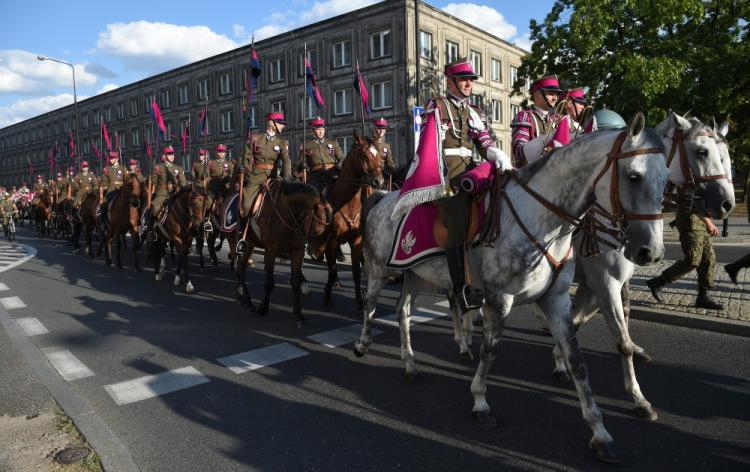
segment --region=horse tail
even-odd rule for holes
[[[364,202],[362,206],[360,224],[360,234],[364,236],[366,233],[366,224],[369,212],[373,208],[386,196],[388,192],[384,191],[376,191],[367,198]]]

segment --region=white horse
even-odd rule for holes
[[[628,218],[627,232],[629,252],[637,264],[649,264],[661,260],[664,250],[662,239],[661,201],[668,174],[660,140],[652,130],[646,129],[643,115],[639,113],[624,132],[601,132],[586,136],[519,171],[517,177],[506,185],[501,201],[501,235],[492,245],[475,248],[467,252],[473,281],[485,289],[483,337],[478,368],[471,386],[474,419],[484,428],[496,425],[485,397],[487,375],[496,353],[503,327],[512,306],[536,302],[542,309],[555,339],[563,349],[565,360],[573,376],[584,418],[594,434],[589,445],[600,460],[617,463],[621,457],[604,425],[589,385],[587,371],[572,325],[570,297],[568,291],[573,279],[574,263],[564,263],[571,254],[571,234],[580,218],[595,200],[616,214]],[[394,271],[386,267],[398,223],[390,219],[398,193],[380,193],[370,200],[364,233],[366,270],[368,275],[362,334],[354,349],[356,356],[364,356],[371,343],[371,323],[380,290]],[[407,376],[418,376],[409,337],[409,316],[416,298],[419,280],[448,289],[451,283],[445,258],[436,258],[419,263],[406,271],[398,306],[402,356]],[[460,319],[454,309],[454,320]]]
[[[624,247],[614,248],[602,245],[600,254],[595,257],[582,257],[582,238],[576,239],[576,280],[579,284],[573,303],[573,321],[575,330],[601,310],[621,357],[625,387],[634,402],[634,415],[651,420],[657,420],[657,414],[641,392],[635,373],[633,362],[634,354],[647,362],[650,358],[643,349],[632,342],[628,330],[627,289],[623,289],[634,274],[634,264],[626,258]],[[696,119],[687,120],[674,113],[655,128],[671,158],[669,181],[679,188],[687,187],[693,179],[695,187],[695,192],[717,218],[723,218],[735,207],[734,193],[728,179],[730,162],[725,137],[728,128],[725,123],[720,127],[709,128]],[[557,345],[553,351],[555,362],[554,376],[563,381],[570,381],[561,349]],[[617,247],[618,242],[603,232],[602,237]]]

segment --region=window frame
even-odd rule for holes
[[[338,89],[334,91],[334,116],[342,116],[349,115],[353,114],[354,105],[353,94],[353,89],[350,87],[346,88]],[[342,104],[344,106],[344,110],[342,111],[339,110],[339,103],[338,98],[340,94],[343,95]],[[349,104],[348,110],[346,109],[347,99],[348,95],[348,106]]]
[[[352,65],[352,43],[351,39],[347,39],[336,42],[332,46],[332,69],[336,69],[346,67]],[[348,44],[348,59],[344,57],[345,55],[346,47],[342,46],[339,59],[341,59],[341,63],[337,64],[337,46],[342,45]],[[349,62],[343,62],[345,58]]]
[[[434,60],[433,46],[433,36],[431,32],[423,30],[419,30],[419,50],[420,58],[426,59],[430,61]],[[425,49],[424,42],[425,38],[429,43]]]
[[[380,110],[389,109],[393,107],[393,84],[392,80],[385,80],[378,82],[372,82],[370,87],[371,95],[371,106],[372,110]],[[377,95],[375,90],[378,85],[382,89],[381,93],[382,97],[385,97],[385,84],[390,84],[390,104],[376,104],[375,100]]]
[[[220,84],[219,95],[223,96],[232,94],[233,90],[232,89],[232,81],[231,72],[229,71],[221,74],[219,78]]]
[[[222,110],[220,116],[220,133],[224,134],[227,133],[232,133],[234,130],[234,114],[232,108],[227,110]]]
[[[494,82],[502,83],[502,60],[492,57],[490,65],[490,80]]]
[[[370,60],[377,60],[389,57],[391,57],[393,53],[392,49],[393,49],[391,38],[391,30],[389,28],[384,30],[374,32],[370,34],[369,49],[370,54],[369,56]],[[377,56],[375,54],[375,37],[379,38],[378,45],[379,45],[381,54]],[[386,44],[389,49],[387,53],[384,51]],[[385,36],[388,36],[388,41],[384,40]]]
[[[445,59],[447,65],[457,60],[460,56],[460,48],[459,43],[454,42],[446,39],[445,50]],[[455,55],[452,55],[450,52],[452,48],[451,46],[455,46]]]
[[[269,82],[272,84],[281,83],[285,81],[285,61],[283,57],[279,57],[270,61],[269,64],[270,71],[269,76]],[[275,77],[274,72],[278,73],[278,77]]]
[[[474,50],[470,50],[469,59],[475,74],[481,77],[483,72],[482,61],[482,53],[478,51]],[[476,60],[478,57],[478,61]]]

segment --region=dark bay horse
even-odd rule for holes
[[[42,236],[49,235],[51,231],[52,215],[52,204],[49,191],[43,190],[38,193],[38,200],[33,212],[33,217],[35,222],[37,233]]]
[[[97,209],[99,205],[99,197],[93,192],[88,192],[83,198],[77,215],[73,215],[73,228],[72,243],[76,254],[80,252],[80,245],[79,241],[82,231],[85,235],[86,241],[86,254],[93,259],[94,255],[92,248],[93,232],[96,231],[101,236],[101,223],[100,219],[97,215]]]
[[[117,243],[117,253],[116,262],[119,269],[123,268],[121,261],[121,253],[122,243],[125,233],[129,232],[132,240],[134,265],[137,272],[141,271],[138,259],[139,240],[138,227],[140,219],[141,195],[141,186],[137,176],[131,173],[125,173],[122,189],[116,190],[117,194],[110,200],[108,212],[109,219],[106,237],[99,243],[105,246],[105,258],[107,265],[112,265],[112,242],[116,237]]]
[[[359,135],[354,131],[354,145],[342,163],[340,175],[327,192],[326,197],[334,212],[333,224],[320,237],[311,239],[310,245],[316,252],[325,251],[328,268],[328,278],[324,295],[324,301],[328,307],[332,305],[331,290],[338,278],[337,274],[336,251],[341,244],[348,243],[351,249],[351,259],[353,279],[355,290],[355,300],[359,309],[364,308],[361,290],[362,244],[362,237],[360,230],[362,202],[369,196],[373,189],[379,189],[384,181],[382,172],[383,160],[376,146],[368,139]]]
[[[155,232],[158,238],[154,243],[154,271],[156,280],[160,281],[163,276],[162,271],[165,266],[163,259],[165,254],[165,246],[167,242],[173,243],[179,255],[174,282],[175,287],[181,283],[180,270],[184,267],[184,275],[186,282],[186,293],[192,293],[195,289],[189,278],[188,250],[196,233],[202,230],[206,196],[205,191],[201,186],[194,184],[188,184],[167,199],[165,203],[166,209],[166,217],[163,223],[155,225]]]
[[[235,253],[235,270],[238,280],[237,293],[239,298],[247,303],[250,315],[255,311],[245,283],[245,271],[254,248],[259,247],[264,248],[265,294],[257,313],[262,316],[267,314],[271,293],[274,288],[274,268],[276,259],[281,257],[290,259],[291,281],[293,296],[293,313],[297,320],[297,326],[302,329],[306,322],[301,313],[300,297],[302,277],[301,270],[306,242],[319,237],[332,222],[332,210],[330,204],[324,202],[316,189],[312,185],[275,180],[269,180],[267,193],[258,214],[257,219],[250,221],[244,250]],[[233,240],[237,237],[233,233],[229,235],[230,248],[234,253],[236,246]]]

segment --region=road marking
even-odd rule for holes
[[[288,343],[282,343],[218,359],[216,360],[236,374],[239,374],[258,369],[289,360],[301,357],[310,353]]]
[[[421,307],[414,309],[410,317],[410,324],[413,325],[427,322],[438,318],[447,316],[447,313],[442,312]],[[397,313],[378,318],[374,318],[373,322],[399,327],[398,314]]]
[[[113,399],[117,405],[124,405],[144,400],[209,382],[209,379],[192,366],[189,366],[154,375],[150,375],[114,384],[104,386],[105,390]]]
[[[37,254],[37,251],[34,247],[25,245],[6,245],[0,243],[0,273],[14,268],[26,262],[32,258]]]
[[[24,332],[28,336],[33,336],[50,333],[37,318],[33,317],[26,317],[24,318],[19,318],[15,320],[18,325]]]
[[[71,381],[96,375],[92,371],[75,356],[70,351],[62,349],[59,347],[42,348],[42,351],[52,366],[57,370],[61,377],[67,381]]]
[[[9,287],[4,283],[0,283],[0,291],[5,291],[9,290]]]
[[[439,302],[435,303],[435,305],[447,308],[449,308],[449,302],[447,299]]]
[[[362,328],[362,324],[356,324],[325,332],[310,336],[308,338],[330,348],[339,346],[353,342],[359,339]],[[370,334],[374,336],[383,333],[376,329],[372,329]]]
[[[2,304],[4,308],[9,310],[13,309],[22,308],[26,307],[26,305],[20,298],[16,296],[11,296],[13,297],[8,297],[0,298],[0,304]]]

